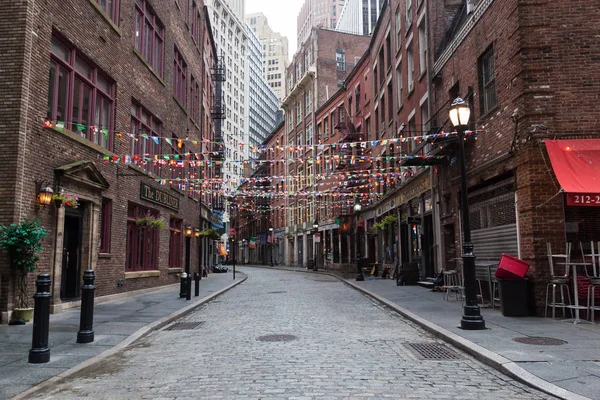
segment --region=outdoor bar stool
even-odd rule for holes
[[[567,268],[562,275],[556,275],[554,268],[554,259],[563,260],[567,263],[570,262],[571,243],[566,244],[566,254],[552,254],[551,243],[547,243],[547,252],[551,277],[547,285],[546,290],[545,313],[545,317],[547,317],[548,306],[552,308],[552,318],[555,318],[556,307],[562,308],[563,316],[566,317],[566,310],[567,306],[572,304],[571,301],[569,286],[569,271]],[[560,290],[560,302],[556,302],[557,288]],[[549,303],[550,289],[552,287],[552,301]],[[566,289],[568,303],[565,302],[564,290]]]
[[[456,300],[462,300],[463,296],[464,288],[462,281],[462,274],[460,270],[456,269],[457,270],[444,270],[442,271],[444,282],[444,301],[450,301],[450,295],[454,294]]]
[[[591,322],[595,322],[595,317],[594,313],[596,310],[600,310],[600,306],[595,306],[595,291],[596,287],[600,287],[600,277],[598,274],[597,264],[600,268],[600,242],[597,242],[597,248],[595,251],[595,243],[591,240],[590,247],[590,254],[585,254],[582,243],[580,241],[580,247],[584,263],[588,258],[591,259],[592,269],[592,273],[591,277],[586,269],[586,274],[590,279],[587,294],[587,305],[589,312]]]

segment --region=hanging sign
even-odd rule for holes
[[[585,194],[578,193],[566,193],[567,201],[567,206],[600,206],[600,194],[590,193]]]
[[[179,212],[179,203],[180,199],[163,191],[157,189],[146,184],[142,182],[140,186],[140,198],[144,200],[152,202],[174,210]]]

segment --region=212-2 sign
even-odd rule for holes
[[[567,206],[600,206],[600,194],[579,194],[567,193]]]

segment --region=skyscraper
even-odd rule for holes
[[[245,9],[243,1],[235,0],[208,0],[208,4],[214,40],[217,46],[218,57],[225,69],[226,79],[222,87],[222,102],[225,108],[222,130],[225,144],[225,161],[223,165],[224,187],[230,191],[236,188],[243,174],[243,160],[248,159],[247,146],[240,145],[248,141],[244,134],[247,130],[246,104],[247,100],[247,71],[248,42],[246,25],[238,15],[238,11]],[[236,6],[237,11],[231,7]]]
[[[261,13],[246,14],[246,21],[249,26],[256,34],[262,45],[262,50],[264,54],[263,75],[269,85],[277,95],[278,100],[281,100],[282,96],[285,92],[285,73],[286,69],[289,64],[288,45],[288,38],[277,32],[274,32],[268,24],[267,18]]]
[[[383,0],[345,0],[345,4],[343,6],[337,21],[336,30],[362,35],[370,35],[372,32],[378,20],[381,8],[383,4]]]
[[[261,42],[251,28],[247,25],[248,48],[246,68],[246,72],[248,79],[247,85],[248,93],[246,105],[246,117],[247,121],[244,141],[245,159],[257,159],[259,154],[252,150],[257,149],[266,139],[275,128],[278,123],[279,100],[263,76],[263,63],[264,59]]]
[[[297,43],[299,48],[310,35],[313,27],[318,27],[331,29],[335,29],[338,18],[345,1],[343,0],[305,0],[303,5],[297,18]]]

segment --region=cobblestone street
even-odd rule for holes
[[[261,269],[245,268],[249,280],[187,316],[180,321],[203,323],[193,330],[162,330],[155,332],[124,351],[70,378],[61,384],[36,394],[35,398],[71,399],[87,397],[98,399],[133,398],[156,399],[341,399],[345,398],[444,399],[533,399],[549,397],[509,378],[436,339],[416,326],[333,278],[320,275]],[[440,344],[457,358],[447,360],[422,360],[410,347],[411,343]]]

